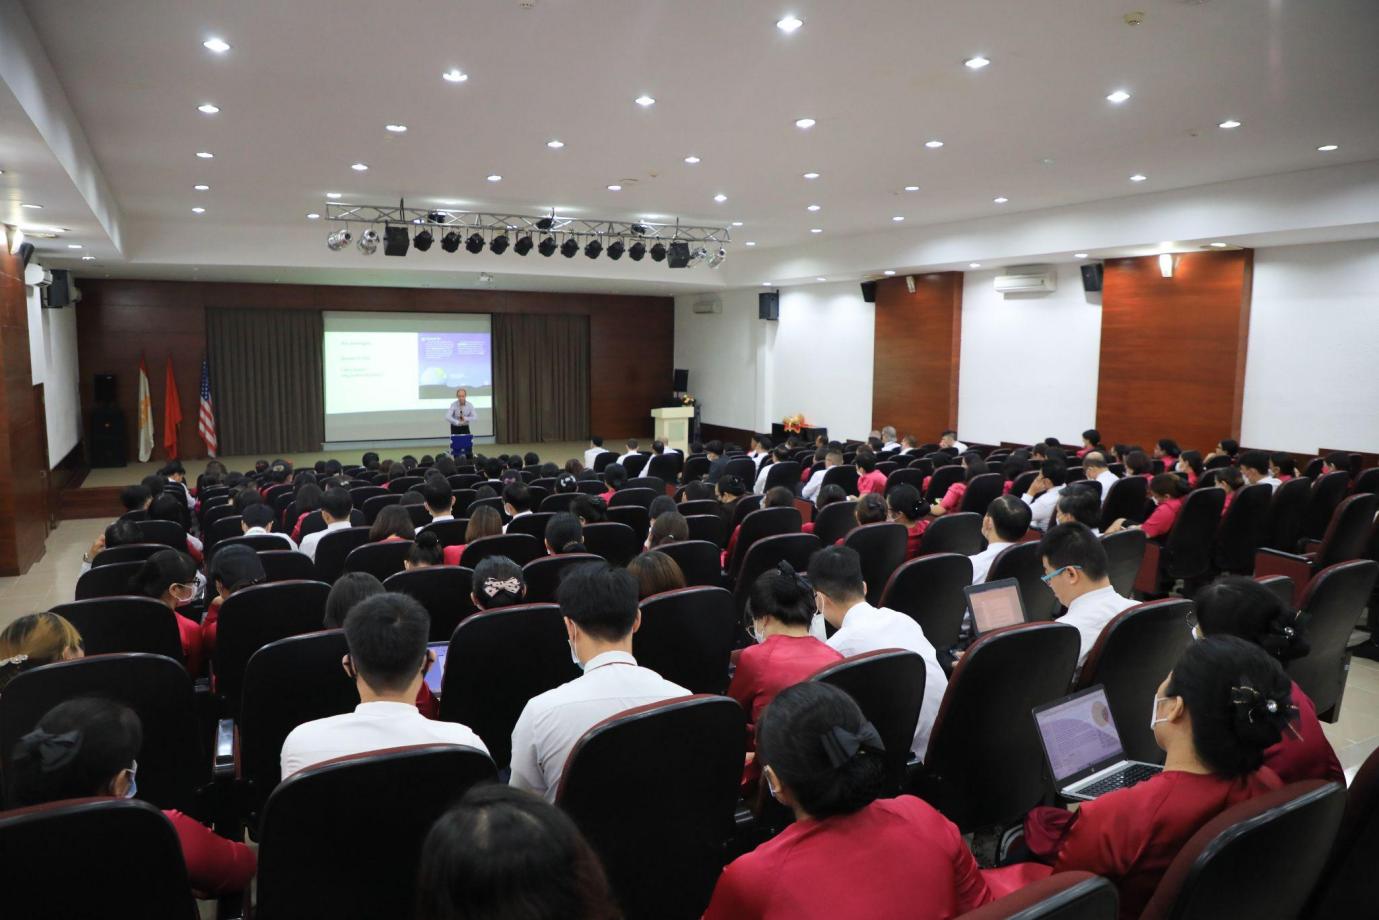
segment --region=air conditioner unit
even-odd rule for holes
[[[996,277],[994,282],[995,290],[1002,294],[1029,293],[1050,293],[1056,290],[1057,275],[1053,265],[1010,266]]]
[[[24,268],[24,282],[27,286],[38,287],[46,287],[52,283],[52,273],[37,262],[31,262]]]
[[[719,297],[711,295],[705,295],[695,300],[692,305],[692,311],[697,314],[718,314],[722,312],[722,304]]]

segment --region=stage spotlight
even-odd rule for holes
[[[532,238],[528,235],[519,238],[513,247],[515,253],[520,256],[527,256],[534,246]]]
[[[371,255],[376,252],[380,239],[379,235],[372,229],[368,229],[360,237],[357,244],[359,250],[366,255]]]
[[[688,242],[682,241],[673,241],[669,248],[667,266],[673,269],[689,267],[691,254]]]
[[[444,235],[441,241],[441,247],[445,252],[453,253],[457,251],[461,242],[461,238],[457,231],[452,230]]]
[[[406,226],[399,226],[387,225],[385,229],[384,251],[386,256],[405,256],[410,246],[410,235]]]
[[[651,247],[650,252],[651,258],[656,262],[661,262],[665,260],[667,253],[665,245],[658,242]]]
[[[413,244],[418,251],[428,251],[431,247],[434,241],[433,235],[429,229],[424,229],[417,233],[413,239]]]
[[[646,254],[646,245],[642,242],[637,240],[628,250],[628,255],[634,261],[640,262]]]
[[[328,248],[333,251],[339,251],[348,245],[352,241],[352,236],[348,229],[342,228],[334,231],[328,235],[327,240]]]
[[[427,214],[427,222],[434,224],[444,224],[448,222],[450,218],[448,214],[440,211],[429,211]]]
[[[646,235],[649,231],[649,228],[643,224],[638,223],[636,224],[632,224],[630,228],[631,232],[637,235],[642,236]]]
[[[717,268],[724,262],[727,257],[727,251],[723,248],[719,248],[715,254],[710,257],[708,263],[711,268]]]
[[[493,254],[501,255],[509,248],[510,240],[506,234],[501,234],[494,237],[490,244],[490,249]]]
[[[572,258],[579,252],[579,246],[576,240],[572,237],[568,237],[565,242],[561,245],[560,250],[561,254],[567,258]]]
[[[538,219],[535,225],[538,230],[544,231],[548,231],[552,229],[555,223],[554,218],[550,217]]]
[[[479,254],[484,248],[484,239],[481,233],[473,232],[467,239],[465,243],[466,250],[472,254]]]
[[[598,239],[594,239],[587,244],[584,250],[585,256],[591,259],[597,259],[603,250],[603,245]]]
[[[545,257],[550,257],[555,253],[558,247],[554,237],[548,235],[544,237],[538,246],[539,254]]]
[[[625,251],[625,244],[621,239],[615,241],[607,247],[606,254],[608,258],[615,261],[621,258]]]

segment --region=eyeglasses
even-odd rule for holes
[[[1053,579],[1066,570],[1071,569],[1081,570],[1082,566],[1070,565],[1065,565],[1051,572],[1040,576],[1044,584],[1049,585]]]

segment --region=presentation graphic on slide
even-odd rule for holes
[[[1050,708],[1039,715],[1040,730],[1048,743],[1052,770],[1056,779],[1062,779],[1121,752],[1121,744],[1104,697],[1100,694],[1093,693],[1076,697],[1062,705]]]
[[[460,388],[476,389],[491,387],[491,335],[484,333],[419,332],[417,336],[417,359],[419,371],[418,396],[424,399],[453,397],[454,391]]]

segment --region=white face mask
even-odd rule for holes
[[[1152,704],[1150,728],[1152,732],[1158,723],[1172,721],[1171,718],[1157,718],[1158,704],[1170,698],[1155,696]]]
[[[570,649],[571,657],[573,662],[581,671],[584,670],[584,664],[580,659],[573,644],[572,640],[567,639]]]

